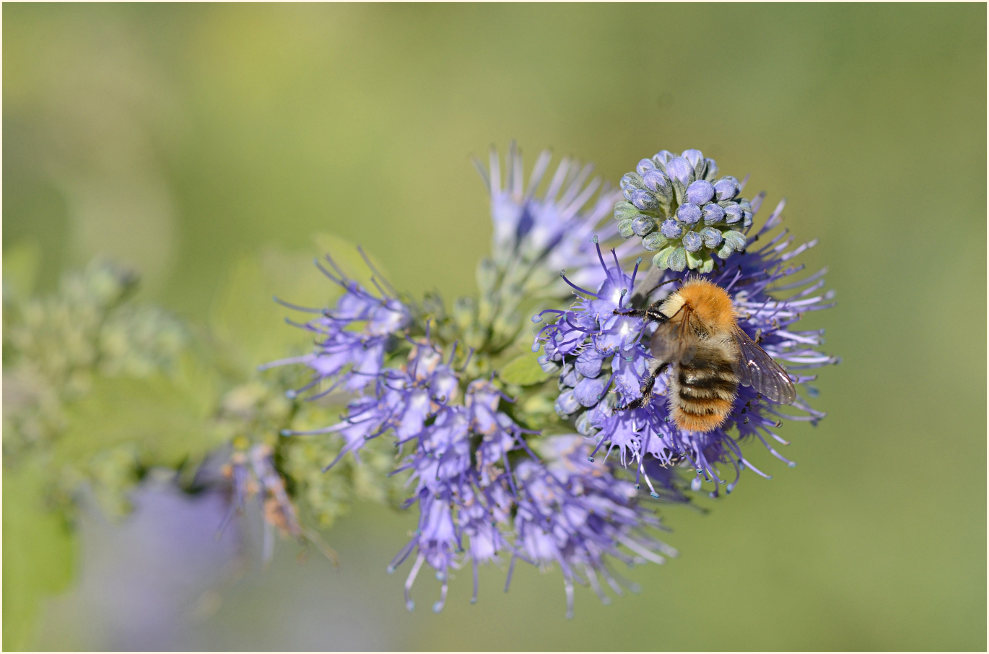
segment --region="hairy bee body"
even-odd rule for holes
[[[739,382],[731,363],[737,355],[728,343],[699,348],[692,360],[676,362],[673,366],[669,380],[668,402],[671,415],[678,426],[689,431],[704,432],[717,428],[724,422],[734,403]]]
[[[732,410],[740,384],[752,387],[773,402],[792,403],[796,396],[792,382],[783,368],[777,363],[739,327],[734,306],[726,290],[715,284],[700,278],[686,280],[681,288],[644,311],[621,312],[627,315],[641,315],[660,324],[650,338],[650,352],[658,364],[643,386],[643,398],[635,404],[641,406],[651,394],[656,377],[668,368],[667,397],[671,417],[680,429],[696,432],[709,432],[723,425]]]
[[[721,287],[701,279],[691,279],[662,303],[658,311],[666,320],[651,337],[650,349],[656,359],[671,366],[668,387],[668,400],[671,416],[681,429],[698,432],[710,431],[723,424],[731,410],[737,393],[739,378],[732,363],[741,355],[732,330],[737,326],[734,309],[730,297]]]

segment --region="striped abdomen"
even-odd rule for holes
[[[697,432],[711,431],[722,424],[730,412],[736,396],[739,380],[731,363],[733,354],[728,346],[722,344],[698,350],[689,361],[681,361],[674,366],[670,374],[669,401],[670,412],[678,426],[682,429]]]

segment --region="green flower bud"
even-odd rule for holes
[[[654,251],[659,250],[667,244],[669,243],[669,240],[659,232],[653,232],[642,239],[643,247],[648,251]]]

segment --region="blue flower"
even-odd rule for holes
[[[716,164],[694,149],[677,156],[663,150],[622,180],[617,224],[601,224],[618,195],[589,180],[590,168],[563,161],[540,194],[551,156],[543,152],[526,182],[519,152],[512,145],[503,185],[499,157],[492,151],[490,169],[479,167],[489,189],[495,233],[492,255],[480,263],[478,298],[458,301],[449,315],[436,296],[419,305],[399,294],[384,280],[372,279],[372,290],[346,278],[330,259],[323,272],[344,290],[333,310],[293,308],[316,315],[308,322],[292,323],[316,336],[313,352],[274,363],[306,365],[311,379],[289,396],[312,400],[339,388],[351,397],[338,422],[313,431],[283,430],[283,436],[329,436],[344,441],[328,470],[347,453],[358,459],[369,442],[384,437],[395,444],[395,474],[406,476],[409,495],[403,506],[418,513],[418,527],[391,562],[388,570],[411,564],[404,583],[406,604],[413,608],[413,588],[424,570],[432,570],[441,587],[433,610],[443,609],[453,571],[471,565],[476,600],[480,565],[508,562],[508,582],[518,560],[537,566],[559,566],[565,582],[568,614],[572,613],[575,584],[589,585],[606,602],[605,585],[620,593],[623,584],[611,564],[657,562],[675,553],[648,533],[659,525],[654,501],[639,493],[642,484],[661,502],[688,502],[679,469],[692,466],[694,491],[707,481],[731,491],[748,462],[741,449],[746,440],[760,440],[775,456],[780,418],[816,422],[822,415],[800,398],[790,406],[804,415],[792,416],[743,385],[724,425],[702,434],[679,429],[670,416],[666,400],[668,372],[657,376],[647,399],[643,387],[657,366],[648,346],[657,324],[634,313],[671,291],[663,282],[684,279],[687,268],[727,290],[733,301],[740,327],[797,376],[794,383],[812,396],[810,369],[836,361],[819,352],[822,332],[797,330],[794,325],[803,312],[829,306],[820,273],[796,282],[793,258],[811,244],[793,248],[785,231],[769,239],[768,231],[778,226],[782,204],[752,238],[746,235],[763,196],[750,201],[740,196],[742,185],[732,177],[718,177]],[[505,369],[523,358],[506,362],[520,335],[522,303],[565,296],[550,280],[565,265],[570,271],[562,276],[577,296],[569,308],[543,310],[538,319],[550,318],[533,345],[544,371],[557,373],[556,394],[536,369],[511,377]],[[553,398],[558,417],[580,434],[546,437],[530,428],[553,421],[545,415]],[[639,242],[658,253],[646,268],[623,266]],[[627,239],[606,257],[597,243],[620,235]]]
[[[610,214],[619,195],[615,189],[606,187],[599,178],[591,178],[592,167],[565,158],[560,162],[543,193],[536,192],[549,169],[552,156],[548,150],[540,153],[527,182],[520,152],[513,143],[507,156],[504,185],[501,176],[501,165],[497,152],[492,149],[488,168],[474,160],[489,190],[491,201],[491,214],[494,230],[492,248],[493,260],[515,277],[511,281],[526,293],[545,294],[550,288],[551,277],[565,267],[571,278],[581,283],[587,275],[593,276],[597,264],[591,237],[596,234],[602,239],[609,239],[619,234],[615,223],[603,222]]]
[[[758,439],[772,454],[792,466],[775,448],[773,442],[786,444],[776,431],[782,418],[815,422],[824,416],[799,397],[791,406],[803,414],[793,415],[742,385],[726,423],[711,432],[697,433],[679,429],[671,420],[666,396],[668,371],[657,378],[650,398],[643,406],[635,406],[642,395],[641,386],[656,365],[647,345],[656,323],[641,317],[615,314],[630,309],[629,300],[636,292],[637,263],[631,275],[624,272],[616,256],[609,263],[601,256],[600,285],[595,293],[572,285],[580,295],[567,311],[551,310],[540,315],[556,316],[556,321],[541,328],[533,348],[543,350],[543,363],[560,369],[557,409],[562,416],[572,419],[580,432],[596,440],[592,456],[616,452],[622,465],[635,466],[637,477],[651,484],[652,474],[641,475],[653,461],[665,468],[684,461],[695,469],[694,488],[709,480],[731,492],[745,466],[762,475],[742,454],[741,443]],[[797,375],[795,384],[814,394],[809,384],[815,377],[800,372],[837,362],[835,358],[819,352],[823,331],[794,330],[794,325],[804,312],[830,307],[831,292],[822,292],[824,270],[796,282],[793,277],[804,268],[789,263],[814,242],[791,249],[792,239],[784,230],[759,248],[736,254],[710,275],[701,275],[729,291],[739,316],[738,323],[749,336],[758,340],[767,353]],[[779,225],[783,202],[748,243],[750,247]],[[652,287],[687,277],[668,270],[648,281]],[[722,468],[726,464],[735,471],[730,480]],[[787,299],[777,299],[775,292],[789,291]],[[680,177],[691,178],[685,166]]]
[[[489,378],[470,377],[463,366],[455,367],[456,346],[446,355],[427,329],[424,337],[414,337],[416,312],[381,290],[375,295],[338,274],[330,276],[346,290],[335,310],[299,327],[322,334],[314,355],[287,361],[310,366],[314,379],[296,394],[318,397],[326,393],[321,387],[351,389],[356,394],[338,423],[310,431],[284,430],[284,436],[336,434],[345,441],[338,456],[326,466],[327,471],[348,452],[356,457],[372,438],[393,438],[399,462],[393,474],[407,474],[411,493],[404,508],[419,510],[418,529],[389,565],[391,571],[412,560],[405,584],[406,606],[413,609],[412,589],[424,567],[432,569],[440,583],[440,593],[433,610],[443,609],[452,572],[470,563],[474,579],[474,601],[477,597],[478,566],[510,559],[510,574],[517,559],[539,566],[559,565],[566,582],[568,612],[572,611],[574,583],[588,583],[603,597],[599,578],[620,589],[615,575],[606,565],[611,558],[628,563],[659,560],[671,550],[642,531],[659,523],[650,510],[638,504],[633,484],[612,478],[613,469],[605,462],[590,464],[586,447],[579,437],[542,439],[519,425],[503,408],[510,402]],[[370,365],[358,365],[356,358],[339,357],[330,365],[322,365],[319,358],[350,339],[377,347]],[[679,502],[674,479],[664,481],[668,498]]]
[[[543,439],[540,450],[547,463],[542,465],[532,458],[518,463],[517,475],[521,491],[514,521],[516,542],[520,550],[513,558],[527,558],[539,566],[558,564],[564,576],[568,617],[572,617],[574,582],[590,586],[604,603],[610,602],[600,583],[599,576],[617,593],[621,592],[621,578],[609,567],[612,561],[633,565],[647,562],[662,563],[665,557],[676,556],[676,551],[647,533],[647,529],[661,527],[658,518],[638,503],[636,489],[631,483],[615,478],[607,465],[589,460],[583,439],[574,434]]]
[[[330,269],[317,262],[317,267],[332,281],[345,290],[333,310],[304,308],[279,301],[291,309],[320,315],[304,324],[289,322],[317,335],[315,351],[302,356],[271,362],[260,369],[292,364],[304,364],[313,370],[311,383],[300,389],[289,391],[288,395],[292,397],[317,385],[325,380],[339,380],[323,391],[323,395],[330,393],[341,383],[347,392],[360,391],[373,381],[381,370],[387,347],[397,334],[401,334],[411,323],[411,309],[372,278],[379,294],[373,293],[346,277],[329,256],[325,256]]]

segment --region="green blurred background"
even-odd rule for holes
[[[986,646],[986,473],[984,343],[986,232],[986,5],[783,5],[7,5],[3,7],[3,248],[34,242],[42,252],[41,290],[53,288],[60,274],[102,253],[140,270],[143,296],[194,322],[205,322],[219,283],[234,262],[270,247],[305,251],[315,232],[330,232],[365,246],[412,293],[437,288],[448,298],[472,292],[474,264],[488,249],[487,195],[468,157],[517,138],[530,164],[541,147],[592,161],[611,183],[657,149],[700,148],[728,174],[751,174],[750,189],[767,189],[769,206],[786,195],[788,224],[799,238],[821,240],[804,258],[810,268],[827,266],[839,306],[807,321],[828,330],[827,348],[844,362],[821,375],[819,406],[830,414],[820,426],[786,425],[795,470],[755,453],[773,480],[750,477],[706,516],[685,509],[666,512],[679,560],[633,572],[643,591],[603,607],[589,590],[578,591],[575,620],[566,621],[561,576],[519,569],[508,594],[501,593],[503,570],[484,571],[479,604],[469,605],[470,573],[460,573],[443,614],[429,611],[439,585],[424,577],[416,587],[419,609],[407,614],[400,596],[404,573],[386,576],[385,567],[413,524],[377,506],[361,507],[326,535],[342,561],[338,571],[316,557],[302,564],[285,542],[268,571],[252,570],[221,590],[208,619],[177,616],[156,647],[260,649],[984,650]],[[140,552],[99,562],[91,553],[133,547],[110,525],[84,533],[83,584],[46,604],[38,647],[112,649],[127,628],[100,578],[141,573]],[[282,330],[282,311],[247,317]]]

